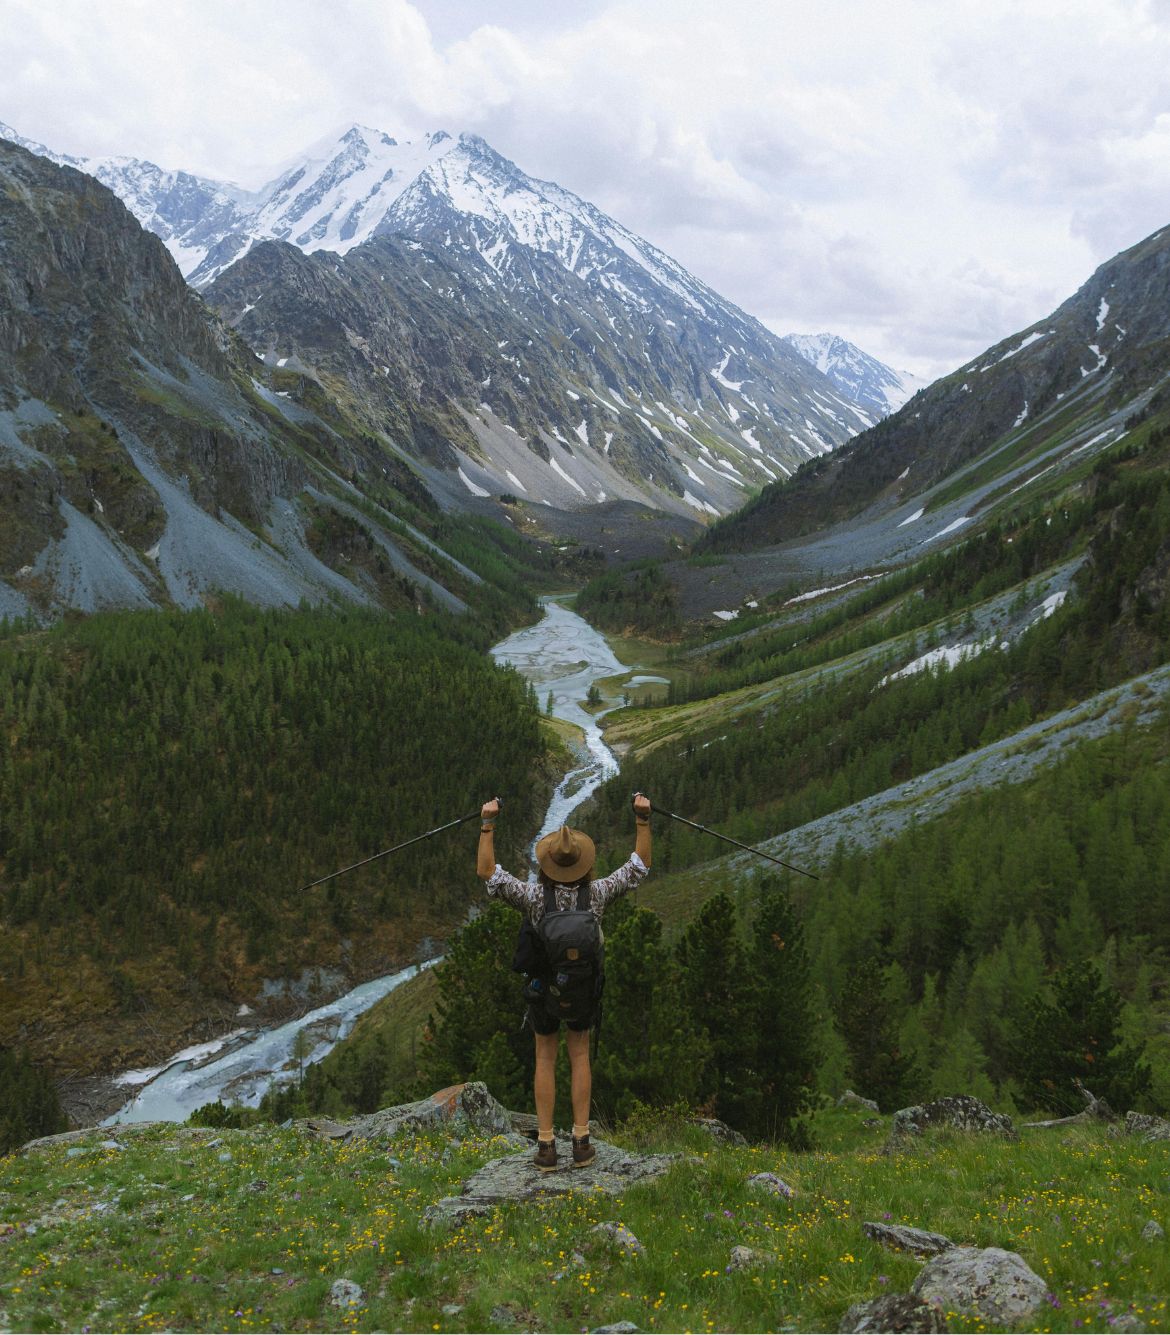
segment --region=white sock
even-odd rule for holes
[[[588,1122],[583,1128],[575,1124],[573,1125],[572,1134],[575,1139],[582,1139],[590,1134]]]

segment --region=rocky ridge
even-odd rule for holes
[[[1021,485],[1049,470],[1066,468],[1119,439],[1128,419],[1141,415],[1166,382],[1165,353],[1170,341],[1170,228],[1164,228],[1101,266],[1080,289],[1049,316],[992,347],[965,366],[920,392],[911,402],[828,458],[804,465],[790,487],[765,489],[757,501],[712,534],[708,546],[727,551],[763,546],[828,529],[830,524],[910,524],[952,502],[964,523],[1003,496],[1010,474],[1021,475]],[[972,495],[962,497],[958,483],[970,478]]]
[[[41,615],[69,606],[90,612],[107,606],[196,605],[216,589],[269,605],[335,600],[389,606],[437,605],[460,611],[479,578],[444,556],[416,527],[438,508],[411,468],[320,395],[294,402],[187,285],[158,239],[140,227],[121,202],[90,176],[0,141],[0,552],[0,616]],[[379,507],[372,507],[362,489],[377,489]]]
[[[783,340],[831,380],[847,397],[860,405],[875,419],[884,418],[901,407],[929,382],[908,372],[895,371],[838,335],[823,333],[815,335],[787,334]]]
[[[485,493],[520,492],[576,509],[609,497],[631,497],[702,519],[730,512],[757,487],[790,474],[803,462],[837,446],[875,419],[797,352],[648,242],[561,186],[530,177],[476,135],[431,134],[412,145],[366,127],[352,126],[254,193],[129,159],[75,160],[120,194],[142,223],[160,235],[184,270],[265,359],[297,367],[346,392],[366,425],[389,430],[413,456],[441,462],[446,501],[465,504]],[[318,259],[307,288],[288,261],[248,260],[267,243],[288,245]],[[390,237],[424,245],[423,257],[382,248],[363,265],[349,259]],[[376,285],[388,281],[399,288],[388,309]],[[532,451],[544,468],[531,472],[524,451]],[[462,480],[451,448],[465,453]]]

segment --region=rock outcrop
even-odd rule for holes
[[[796,1193],[792,1186],[777,1175],[770,1172],[762,1172],[753,1175],[747,1179],[747,1185],[784,1199],[792,1199]]]
[[[856,1304],[847,1310],[838,1328],[841,1335],[859,1335],[863,1332],[945,1332],[948,1328],[939,1309],[909,1294],[889,1294]]]
[[[904,1225],[871,1221],[862,1223],[862,1229],[871,1239],[892,1250],[905,1251],[920,1257],[929,1257],[937,1255],[955,1246],[951,1240],[943,1235]]]
[[[879,1106],[876,1102],[860,1095],[847,1088],[837,1100],[837,1107],[852,1107],[864,1109],[876,1113],[880,1111]]]
[[[994,1112],[979,1100],[969,1095],[957,1095],[940,1098],[924,1105],[911,1106],[894,1112],[890,1140],[892,1145],[905,1142],[908,1138],[919,1135],[928,1128],[949,1128],[967,1132],[996,1134],[1011,1139],[1017,1139],[1017,1133],[1010,1117]]]
[[[577,1191],[618,1196],[635,1183],[661,1176],[680,1158],[676,1154],[640,1155],[622,1150],[605,1142],[594,1139],[596,1157],[587,1168],[572,1169],[571,1146],[568,1141],[558,1140],[558,1151],[565,1168],[554,1172],[541,1172],[532,1165],[532,1143],[525,1141],[522,1149],[490,1162],[465,1182],[460,1195],[441,1199],[426,1210],[423,1221],[432,1226],[441,1226],[488,1213],[510,1201],[529,1201],[564,1195]]]
[[[953,1248],[945,1251],[928,1263],[913,1283],[910,1293],[921,1301],[976,1317],[999,1326],[1011,1326],[1028,1318],[1044,1306],[1049,1294],[1048,1286],[1017,1253],[994,1248]]]
[[[1170,1120],[1152,1115],[1129,1111],[1125,1118],[1125,1131],[1131,1135],[1140,1136],[1147,1141],[1155,1141],[1170,1140]]]
[[[734,1146],[742,1146],[747,1144],[746,1138],[740,1133],[727,1125],[719,1119],[704,1117],[694,1117],[690,1119],[691,1124],[705,1131],[718,1143]]]
[[[419,1130],[442,1125],[454,1132],[471,1132],[486,1136],[509,1136],[515,1134],[512,1114],[493,1097],[482,1082],[468,1082],[441,1090],[425,1099],[384,1109],[346,1123],[333,1123],[323,1119],[307,1119],[301,1123],[305,1128],[329,1139],[388,1142],[404,1130]],[[527,1146],[529,1142],[522,1137],[516,1138]]]

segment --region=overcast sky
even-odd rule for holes
[[[1107,258],[1170,222],[1170,0],[639,0],[329,0],[0,0],[0,120],[64,153],[131,155],[256,187],[310,143],[356,120],[405,140],[435,128],[475,131],[526,171],[574,190],[649,239],[777,332],[838,332],[898,368],[937,376],[1047,314]]]

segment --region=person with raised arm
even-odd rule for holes
[[[649,870],[651,859],[650,800],[640,793],[634,795],[635,847],[628,861],[606,878],[591,880],[595,859],[595,844],[585,832],[565,826],[539,839],[535,849],[540,874],[535,882],[523,882],[495,862],[494,825],[500,806],[497,798],[482,804],[476,874],[487,883],[487,894],[514,906],[525,916],[520,948],[528,950],[527,1022],[534,1033],[536,1063],[534,1087],[538,1132],[535,1166],[544,1172],[558,1169],[558,1155],[554,1132],[555,1068],[561,1024],[565,1025],[570,1068],[573,1117],[572,1167],[585,1167],[597,1154],[590,1142],[591,1085],[590,1032],[598,1020],[604,977],[604,940],[599,921],[607,905],[639,885]]]

